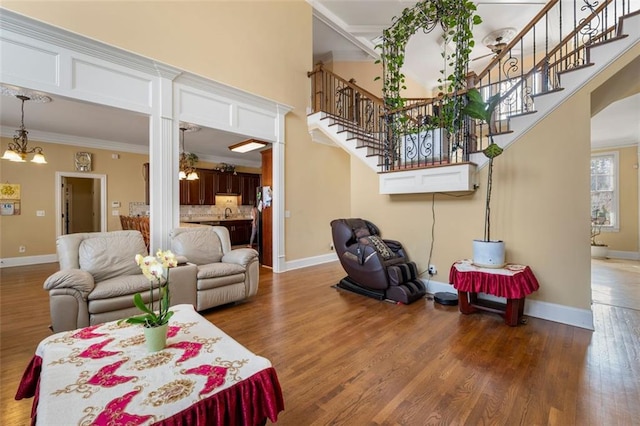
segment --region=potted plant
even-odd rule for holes
[[[173,314],[173,311],[169,310],[170,304],[169,279],[169,269],[178,265],[175,255],[170,250],[164,251],[158,250],[155,256],[143,256],[139,254],[135,255],[135,260],[141,269],[143,274],[150,280],[150,291],[149,289],[150,300],[149,307],[145,304],[140,293],[135,294],[133,300],[136,307],[141,310],[144,314],[128,318],[122,321],[133,324],[140,324],[144,326],[145,336],[148,350],[154,352],[163,349],[166,344],[166,338],[169,320]],[[159,290],[158,311],[155,310],[154,289],[154,283],[156,283]]]
[[[594,218],[592,218],[591,233],[591,257],[599,259],[606,259],[608,255],[608,246],[605,244],[597,240],[596,238],[601,232],[601,228],[604,221],[604,216],[596,214]]]
[[[483,154],[489,159],[488,168],[487,188],[485,204],[484,236],[482,240],[474,240],[473,245],[473,262],[479,266],[499,268],[505,265],[505,251],[504,242],[500,240],[491,240],[490,227],[490,207],[492,187],[493,160],[503,152],[503,149],[494,142],[493,135],[495,132],[495,127],[493,121],[493,115],[497,106],[500,101],[500,94],[498,93],[492,96],[485,102],[477,89],[473,88],[467,92],[467,103],[462,110],[462,115],[479,120],[487,125],[487,130],[489,141],[489,145],[483,150]]]

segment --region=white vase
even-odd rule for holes
[[[608,246],[601,246],[591,245],[591,256],[592,258],[601,259],[606,259],[608,255]]]
[[[493,241],[473,240],[473,264],[481,267],[492,268],[502,268],[505,264],[505,245],[503,241]]]
[[[156,352],[161,350],[165,348],[166,344],[167,335],[168,327],[168,323],[160,326],[154,327],[145,327],[144,330],[146,345],[148,352]]]

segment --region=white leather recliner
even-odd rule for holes
[[[222,226],[203,226],[178,228],[173,229],[170,234],[172,252],[178,256],[184,257],[189,263],[197,266],[197,280],[196,284],[197,298],[196,310],[199,311],[232,302],[241,301],[255,295],[258,289],[259,271],[258,251],[250,248],[242,248],[232,249],[228,229]]]
[[[56,246],[60,270],[47,278],[43,287],[49,291],[51,322],[53,332],[65,331],[129,317],[141,313],[133,304],[134,293],[140,293],[144,301],[148,303],[150,282],[142,273],[135,261],[135,254],[147,255],[147,250],[142,234],[138,231],[123,231],[82,233],[64,235],[57,238]],[[171,305],[184,304],[196,305],[196,266],[187,264],[170,269],[169,284]]]

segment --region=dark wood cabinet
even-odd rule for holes
[[[244,205],[252,205],[252,206],[256,204],[256,188],[260,186],[260,175],[256,174],[247,174],[240,174],[240,186],[241,204]]]
[[[199,204],[206,205],[215,205],[215,197],[217,178],[217,174],[212,170],[208,170],[202,169],[197,171],[199,174],[201,203]]]
[[[244,245],[249,243],[251,232],[251,220],[233,220],[223,222],[223,225],[228,228],[230,236],[230,240],[232,245]]]
[[[197,169],[199,179],[190,181],[186,180],[180,180],[180,205],[215,205],[215,194],[217,175],[214,170],[202,169]]]
[[[145,187],[145,204],[148,205],[150,204],[150,180],[149,175],[150,171],[149,168],[149,164],[148,162],[143,164],[143,176]]]
[[[219,172],[217,175],[217,188],[216,192],[220,194],[233,194],[235,195],[240,194],[240,176],[236,174],[229,172]]]

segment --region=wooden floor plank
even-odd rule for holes
[[[370,425],[481,424],[634,425],[640,418],[640,289],[634,264],[611,262],[616,271],[607,273],[607,263],[597,264],[599,282],[593,292],[605,292],[602,282],[627,290],[627,296],[619,294],[593,306],[596,332],[529,317],[528,324],[509,328],[498,315],[486,313],[461,316],[456,307],[438,305],[426,298],[407,306],[381,302],[330,287],[345,275],[339,264],[332,263],[276,274],[262,267],[258,295],[247,302],[204,311],[204,316],[255,353],[270,359],[277,371],[285,398],[285,411],[280,414],[278,425]],[[0,269],[0,303],[1,425],[28,425],[31,402],[13,400],[21,376],[39,341],[49,335],[48,294],[41,288],[45,278],[58,269],[56,264]]]

